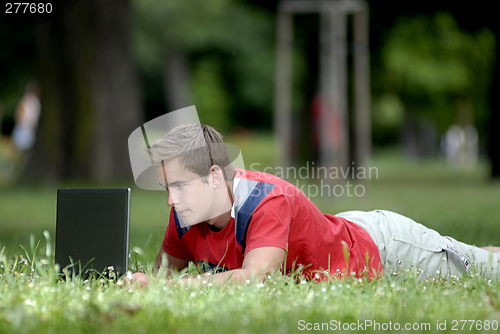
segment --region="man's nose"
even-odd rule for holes
[[[173,191],[168,191],[168,199],[167,204],[171,207],[179,204],[179,201],[178,196],[175,195]]]

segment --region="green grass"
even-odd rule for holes
[[[280,333],[301,332],[300,327],[326,323],[329,329],[344,323],[357,325],[359,321],[368,332],[375,332],[374,321],[384,328],[388,326],[427,326],[435,333],[437,324],[447,322],[447,331],[451,331],[453,325],[464,325],[453,320],[474,320],[490,326],[495,325],[499,319],[500,301],[498,294],[500,284],[481,277],[468,277],[461,280],[442,281],[438,280],[417,281],[412,273],[399,277],[389,277],[373,281],[351,279],[329,283],[294,282],[291,278],[274,275],[261,284],[214,286],[205,286],[198,288],[151,286],[143,290],[117,287],[112,281],[101,280],[83,281],[58,281],[51,275],[30,273],[30,264],[15,268],[12,260],[9,270],[3,270],[0,294],[0,333],[56,333],[61,332],[82,333],[94,332],[113,333],[198,333]],[[51,272],[46,267],[34,272]],[[365,327],[371,321],[372,327]]]
[[[153,286],[143,289],[118,288],[113,280],[59,280],[53,272],[56,192],[57,187],[76,187],[82,184],[73,183],[64,185],[8,186],[0,187],[0,322],[0,333],[83,333],[92,332],[115,333],[270,333],[310,332],[301,328],[310,325],[327,323],[330,331],[340,323],[379,323],[382,331],[388,324],[431,326],[426,332],[438,332],[437,325],[446,322],[446,332],[452,332],[453,327],[460,330],[464,324],[461,320],[473,320],[482,322],[468,322],[463,332],[495,332],[491,326],[500,323],[500,281],[475,275],[459,279],[417,281],[413,272],[397,276],[389,276],[373,281],[350,279],[329,283],[297,282],[292,278],[274,275],[261,284],[206,286],[199,288]],[[378,168],[378,177],[364,182],[366,193],[363,197],[333,196],[328,198],[310,197],[325,212],[334,213],[350,210],[386,209],[399,212],[455,238],[479,245],[500,245],[499,223],[500,211],[500,184],[488,181],[485,164],[466,172],[450,168],[442,161],[432,160],[421,163],[408,162],[392,152],[375,157],[370,166]],[[141,191],[129,182],[100,186],[132,186],[131,250],[131,268],[149,271],[161,243],[167,222],[166,194],[162,192]],[[274,141],[269,135],[250,138],[227,138],[241,147],[247,167],[256,162],[261,163],[261,167],[276,166]],[[379,332],[373,325],[358,332]],[[299,185],[306,187],[315,183],[299,179]],[[491,329],[484,329],[487,320]]]

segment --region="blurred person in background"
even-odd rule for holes
[[[25,89],[25,93],[17,105],[15,116],[15,125],[12,134],[12,141],[14,145],[19,151],[24,152],[29,151],[34,145],[36,138],[36,133],[41,110],[40,97],[40,91],[36,82],[32,80],[33,81],[28,82]]]

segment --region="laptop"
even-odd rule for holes
[[[65,268],[76,274],[80,273],[86,276],[92,272],[102,273],[111,271],[120,276],[128,271],[129,247],[130,203],[130,187],[122,189],[58,189],[57,198],[55,261],[60,267],[61,271]]]

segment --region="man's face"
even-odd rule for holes
[[[184,168],[179,164],[177,159],[175,159],[164,166],[166,180],[160,165],[157,169],[157,173],[160,184],[164,186],[167,181],[168,195],[168,205],[175,208],[176,212],[186,225],[194,225],[198,223],[203,222],[213,217],[215,206],[213,190],[210,183],[204,182],[199,175]]]

